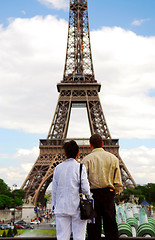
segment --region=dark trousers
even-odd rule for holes
[[[96,213],[95,224],[94,228],[95,226],[96,238],[93,240],[97,240],[101,239],[102,225],[102,220],[100,219],[103,219],[103,224],[104,232],[106,240],[117,240],[119,239],[118,234],[118,230],[116,220],[116,213],[114,201],[114,191],[113,191],[108,188],[105,188],[101,189],[94,189],[90,191],[93,193],[94,202],[94,206]]]

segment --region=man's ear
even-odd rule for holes
[[[104,144],[104,143],[102,140],[102,148]]]

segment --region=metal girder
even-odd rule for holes
[[[69,22],[68,31],[67,49],[65,65],[63,78],[63,82],[95,82],[94,71],[93,67],[91,49],[90,40],[89,27],[88,14],[87,1],[75,0],[70,0]]]
[[[88,16],[87,0],[70,0],[70,8],[69,19],[68,36],[66,57],[63,80],[57,86],[59,97],[51,126],[48,133],[47,139],[40,140],[40,152],[39,156],[26,179],[22,187],[26,194],[26,198],[31,196],[35,205],[37,205],[37,202],[42,200],[46,190],[52,180],[54,168],[65,159],[65,156],[62,147],[65,141],[69,141],[66,139],[69,123],[71,110],[73,106],[84,106],[87,110],[91,134],[97,133],[101,135],[104,141],[104,149],[112,153],[118,157],[124,188],[135,187],[136,184],[121,158],[119,154],[119,146],[118,139],[112,139],[105,118],[100,101],[98,93],[100,90],[101,85],[95,80],[92,59],[90,42]],[[80,147],[80,150],[79,161],[90,152],[89,143],[88,139],[75,139]]]
[[[87,108],[88,115],[91,132],[91,134],[97,133],[101,135],[104,139],[110,139],[111,137],[105,118],[103,112],[101,104],[99,99],[98,92],[99,91],[98,84],[89,85],[85,84],[77,84],[68,86],[63,84],[61,86],[59,83],[59,87],[60,95],[56,110],[54,116],[53,121],[51,125],[50,130],[48,134],[48,138],[51,139],[57,138],[64,139],[66,138],[67,134],[68,127],[70,114],[71,112],[72,104],[76,102],[79,103],[84,103]]]
[[[101,135],[104,141],[104,149],[112,153],[118,157],[120,162],[120,167],[122,178],[124,188],[134,187],[137,186],[127,168],[123,162],[119,154],[119,147],[118,140],[112,139],[108,128],[99,98],[98,93],[100,90],[100,85],[95,83],[91,84],[71,84],[71,85],[60,83],[58,87],[58,91],[60,92],[58,102],[52,123],[46,140],[40,140],[40,154],[38,158],[22,187],[26,193],[26,197],[31,196],[35,204],[42,199],[49,184],[51,183],[55,166],[57,165],[65,159],[65,156],[62,147],[63,143],[68,139],[66,139],[72,105],[76,104],[80,104],[87,108],[89,122],[90,126],[91,134],[97,133]],[[87,141],[87,145],[80,145],[80,159],[87,155],[90,151],[89,145]]]
[[[26,197],[27,199],[30,195],[32,197],[33,201],[34,204],[37,205],[37,202],[42,200],[46,190],[49,185],[52,181],[54,168],[60,163],[65,160],[65,155],[62,146],[65,142],[71,140],[69,139],[43,139],[45,140],[40,140],[40,154],[29,175],[22,187],[23,189],[26,193]],[[118,157],[120,162],[120,167],[122,178],[124,188],[132,187],[136,186],[136,184],[130,174],[128,170],[122,160],[119,154],[119,146],[118,139],[105,139],[103,148],[107,151],[108,151],[112,153]],[[90,153],[91,152],[89,144],[89,139],[75,139],[75,140],[78,144],[80,146],[80,150],[79,161],[83,159],[83,157]]]

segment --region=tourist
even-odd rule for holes
[[[76,161],[79,155],[79,148],[75,141],[71,140],[70,142],[66,142],[64,145],[65,154],[67,158],[65,161],[56,166],[53,177],[52,188],[52,207],[54,207],[54,212],[56,216],[56,222],[57,240],[69,240],[70,238],[71,232],[73,232],[73,240],[85,240],[86,228],[87,220],[80,220],[79,198],[80,168],[80,162]],[[90,189],[85,166],[83,165],[81,178],[82,192],[87,195],[90,195]]]
[[[118,240],[118,232],[116,220],[115,218],[116,214],[114,200],[114,195],[119,195],[122,190],[122,184],[120,171],[119,166],[119,161],[117,157],[103,149],[103,142],[101,137],[99,134],[95,134],[90,137],[90,147],[92,152],[83,159],[83,163],[85,164],[87,170],[88,178],[90,184],[91,192],[93,193],[94,203],[94,207],[96,212],[95,225],[95,233],[96,237],[95,240],[101,239],[102,225],[102,217],[103,221],[104,232],[106,239],[111,240]]]

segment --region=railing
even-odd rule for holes
[[[61,146],[65,143],[63,142],[67,142],[71,140],[75,140],[80,147],[80,145],[84,146],[82,145],[87,146],[89,146],[89,138],[75,138],[69,139],[71,138],[67,138],[65,139],[40,139],[40,146],[47,146],[45,145],[51,146],[49,145],[55,146],[53,145],[57,146],[57,145]],[[103,139],[105,147],[106,146],[112,146],[110,145],[117,146],[118,148],[119,144],[119,140],[117,139]]]
[[[55,237],[17,237],[11,238],[5,237],[3,238],[4,237],[0,238],[0,239],[5,240],[12,240],[10,239],[15,240],[47,240],[45,239],[53,240],[57,240],[57,238]],[[150,237],[152,238],[148,237],[120,237],[120,240],[155,240],[155,237]],[[103,236],[101,239],[105,239]],[[88,238],[85,239],[88,240]],[[72,238],[70,239],[72,240]]]

